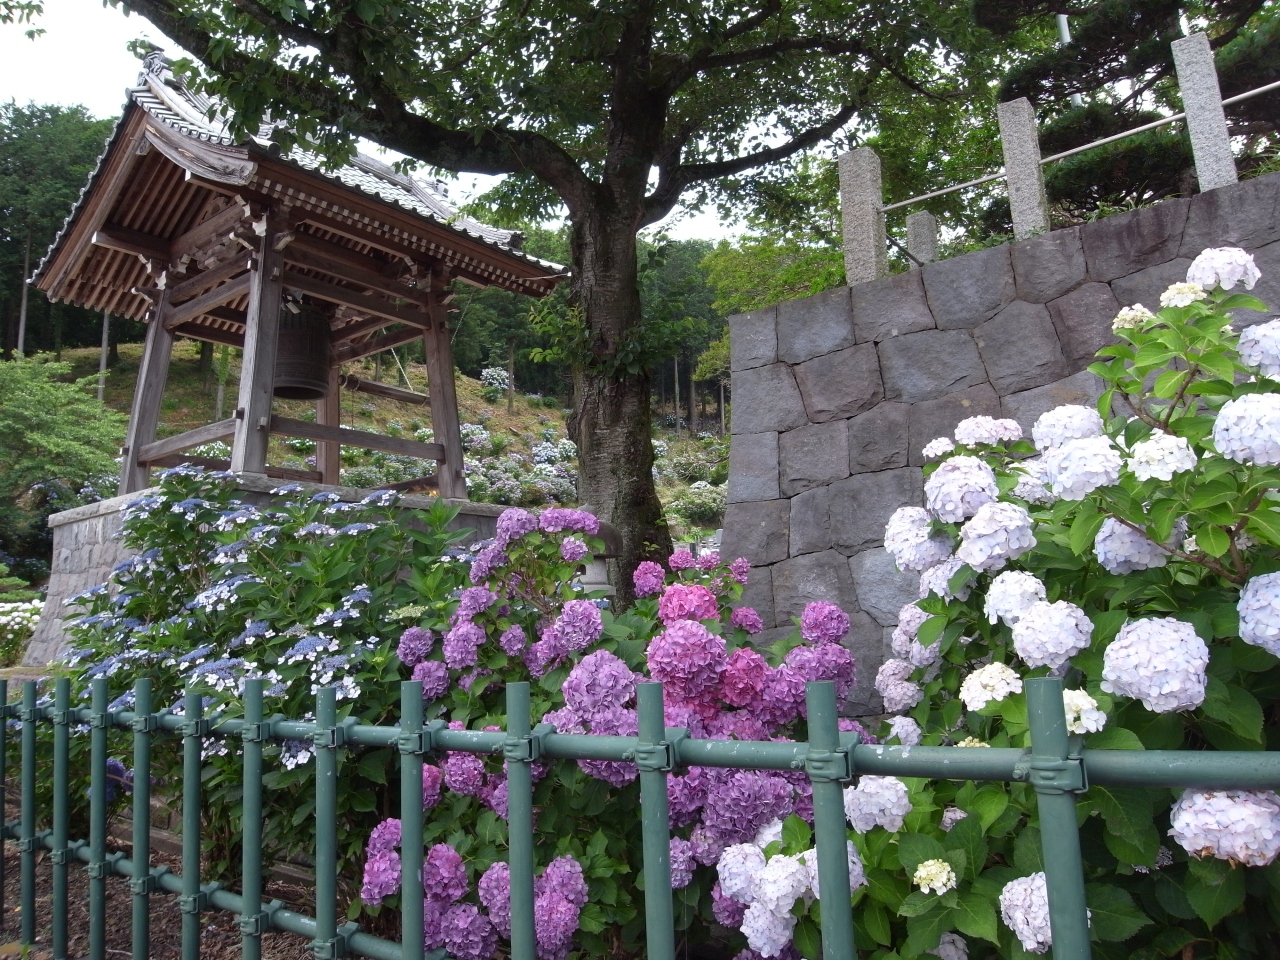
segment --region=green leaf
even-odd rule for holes
[[[960,896],[959,904],[953,911],[953,920],[957,929],[962,933],[972,937],[977,937],[998,945],[998,931],[994,906],[989,900],[979,894],[971,891]]]
[[[1280,513],[1270,504],[1264,504],[1263,508],[1256,511],[1250,516],[1246,529],[1258,539],[1274,545],[1280,545]]]
[[[947,616],[933,616],[923,622],[920,627],[916,639],[924,646],[931,646],[947,626],[948,620]]]
[[[1100,513],[1092,501],[1085,501],[1080,508],[1072,522],[1069,536],[1069,544],[1073,553],[1078,556],[1085,555],[1086,551],[1091,547],[1106,518],[1104,514]]]
[[[1167,370],[1157,377],[1152,391],[1156,397],[1164,399],[1172,398],[1187,375],[1187,371],[1181,370]]]
[[[784,822],[782,828],[782,838],[785,850],[789,855],[809,849],[812,845],[812,830],[804,820],[793,813]]]
[[[796,948],[806,960],[818,960],[822,954],[820,932],[816,924],[808,917],[803,917],[797,922],[793,935],[793,942]]]
[[[935,838],[919,833],[902,833],[897,836],[899,860],[909,876],[913,875],[917,867],[923,862],[933,859],[945,859],[945,853],[941,844]]]
[[[958,875],[967,875],[972,879],[982,872],[988,853],[988,848],[983,829],[983,824],[979,816],[971,815],[956,823],[943,841],[948,853],[948,859],[957,870]],[[951,857],[952,852],[962,852],[968,869],[961,871]]]
[[[1089,797],[1096,803],[1109,831],[1135,844],[1142,845],[1144,831],[1152,831],[1152,806],[1149,792],[1140,788],[1090,785]]]
[[[1086,884],[1086,903],[1090,911],[1090,932],[1093,939],[1105,941],[1123,941],[1134,935],[1138,930],[1152,922],[1135,904],[1129,894],[1119,887],[1107,884]]]
[[[950,910],[943,908],[939,905],[938,909],[922,915],[909,918],[907,922],[908,937],[906,951],[908,955],[917,955],[936,948],[940,942],[941,934],[950,930],[953,924]]]
[[[1229,549],[1230,539],[1225,531],[1219,526],[1209,524],[1199,528],[1196,532],[1196,541],[1199,548],[1206,553],[1215,558],[1220,557]]]
[[[939,902],[936,894],[919,891],[914,891],[907,896],[898,909],[898,916],[913,917],[922,915],[936,908]]]
[[[1005,810],[1009,803],[1009,797],[1005,787],[1001,786],[987,785],[977,791],[967,809],[978,816],[983,830],[989,829]]]
[[[1111,750],[1145,750],[1144,744],[1135,732],[1123,727],[1108,727],[1097,733],[1086,735],[1085,744],[1088,749]]]
[[[1233,868],[1224,861],[1212,860],[1198,861],[1192,860],[1183,889],[1188,901],[1199,917],[1211,928],[1224,917],[1238,909],[1244,903],[1245,891],[1245,873],[1243,869]]]
[[[1246,690],[1234,684],[1228,687],[1230,697],[1228,722],[1233,732],[1248,739],[1261,743],[1262,739],[1263,710],[1256,698]]]
[[[857,913],[866,930],[877,943],[887,946],[892,943],[892,932],[888,913],[882,903],[872,900],[861,903]]]
[[[1040,829],[1028,825],[1017,837],[1014,842],[1014,867],[1022,875],[1029,875],[1043,871],[1043,866]]]

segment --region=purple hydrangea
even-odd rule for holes
[[[423,786],[422,793],[424,810],[435,806],[439,801],[442,790],[443,780],[443,773],[439,767],[431,764],[423,764]]]
[[[483,915],[475,905],[466,903],[452,905],[445,913],[441,923],[441,934],[447,953],[456,960],[489,960],[497,948],[497,933],[489,919]]]
[[[471,565],[469,575],[470,582],[478,585],[487,582],[499,568],[503,567],[509,562],[509,558],[497,544],[492,544],[479,551]]]
[[[401,837],[401,821],[396,818],[390,818],[382,821],[371,831],[367,847],[370,854],[377,854],[393,850],[400,845]]]
[[[669,686],[673,695],[692,701],[708,696],[717,689],[728,658],[724,639],[711,633],[700,623],[690,620],[677,620],[651,641],[646,652],[650,676]]]
[[[566,704],[580,717],[591,719],[605,707],[622,707],[635,697],[636,676],[624,662],[612,653],[601,650],[587,655],[571,670],[562,687]]]
[[[445,634],[443,648],[445,663],[450,669],[459,670],[477,664],[479,647],[485,642],[485,630],[472,621],[463,621],[455,625]]]
[[[733,609],[730,618],[730,623],[733,627],[742,629],[752,636],[764,630],[762,618],[752,607],[744,606]]]
[[[750,562],[744,557],[740,557],[729,563],[729,571],[734,580],[743,585],[747,585],[750,569]]]
[[[509,789],[508,782],[505,776],[495,775],[490,777],[483,791],[483,801],[505,821],[508,817],[508,807]]]
[[[542,677],[568,654],[563,642],[553,627],[548,627],[543,632],[540,640],[530,645],[522,655],[531,673],[536,677]]]
[[[455,624],[472,619],[498,599],[497,594],[482,586],[473,586],[463,590],[460,598],[459,605],[453,615],[453,619]]]
[[[643,561],[638,565],[633,573],[633,583],[636,595],[641,598],[653,595],[661,591],[665,581],[665,574],[661,566],[653,561]]]
[[[398,855],[392,848],[375,852],[371,850],[365,863],[361,896],[362,900],[368,905],[379,905],[384,898],[393,894],[399,889],[401,878],[401,863]]]
[[[564,855],[556,858],[549,863],[542,874],[535,882],[535,894],[539,896],[553,891],[578,907],[584,906],[588,899],[588,889],[581,864],[571,856]]]
[[[458,752],[450,752],[443,763],[443,777],[445,785],[453,792],[469,796],[479,796],[484,785],[485,771],[484,763],[480,758],[468,753]]]
[[[690,835],[690,841],[694,858],[701,865],[712,865],[717,863],[725,847],[725,842],[709,830],[702,824],[697,824]]]
[[[561,542],[560,549],[560,555],[563,560],[569,563],[579,563],[588,555],[588,547],[580,540],[575,538],[566,538]]]
[[[444,947],[443,928],[444,918],[449,908],[449,903],[424,898],[423,905],[424,935],[424,945],[427,950],[434,950]]]
[[[551,508],[542,512],[538,520],[538,525],[541,530],[548,533],[571,532],[579,532],[594,536],[599,532],[599,520],[593,515],[584,511],[567,508]]]
[[[602,705],[590,719],[590,734],[602,736],[635,736],[639,730],[636,710],[616,706]],[[639,770],[633,762],[590,760],[579,760],[579,766],[583,771],[594,778],[604,780],[617,788],[635,780]]]
[[[676,572],[695,568],[698,564],[690,551],[686,549],[681,549],[672,553],[668,561],[668,565],[671,571]]]
[[[430,630],[418,627],[410,627],[402,633],[397,650],[397,655],[405,666],[412,668],[419,664],[430,654],[434,641],[434,636]]]
[[[556,892],[539,894],[535,899],[535,931],[538,960],[563,960],[571,950],[573,936],[578,927],[580,908]]]
[[[499,647],[509,656],[516,656],[523,652],[528,646],[528,638],[523,628],[517,624],[513,624],[504,631],[499,638]]]
[[[725,895],[718,882],[712,887],[712,906],[714,918],[719,925],[732,929],[740,928],[747,905]]]
[[[837,701],[843,703],[855,681],[855,665],[851,654],[840,644],[833,642],[823,642],[811,647],[803,646],[794,648],[788,653],[784,662],[798,673],[807,681],[835,681]]]
[[[721,695],[725,702],[736,707],[746,707],[757,702],[770,671],[767,661],[757,651],[744,647],[735,650],[728,660],[721,678]],[[745,608],[740,608],[734,611],[735,616]]]
[[[427,701],[439,700],[449,689],[449,676],[448,669],[443,662],[427,660],[419,663],[413,668],[412,679],[421,682],[423,686],[423,698]]]
[[[710,780],[701,767],[691,767],[685,774],[670,776],[668,780],[669,814],[670,826],[674,828],[684,825],[693,821],[704,804]]]
[[[510,908],[510,873],[508,864],[504,862],[495,862],[485,872],[478,881],[478,896],[495,928],[502,937],[510,939],[511,931]]]
[[[699,621],[719,618],[717,601],[713,592],[705,586],[693,584],[674,584],[666,588],[659,602],[659,616],[666,625],[679,620]]]
[[[763,693],[758,705],[757,713],[763,723],[776,728],[791,722],[800,716],[805,699],[805,678],[792,668],[785,664],[770,672],[765,681]]]
[[[707,724],[707,735],[714,739],[734,739],[748,741],[764,741],[770,739],[768,728],[753,714],[745,710],[721,712]]]
[[[838,605],[822,601],[810,603],[805,607],[801,617],[801,636],[811,643],[835,643],[844,637],[850,629],[850,619]]]
[[[591,600],[570,600],[565,603],[561,613],[554,623],[553,628],[567,652],[574,652],[586,649],[599,639],[603,631],[603,625],[600,610]]]
[[[774,820],[784,820],[793,810],[793,788],[785,779],[768,771],[736,771],[731,777],[710,787],[703,813],[703,824],[708,831],[727,845],[753,840],[760,827]]]
[[[511,508],[504,511],[499,517],[496,524],[496,532],[494,545],[499,549],[504,549],[513,542],[538,528],[538,520],[528,511],[518,508]]]
[[[684,839],[676,837],[670,839],[670,876],[672,889],[681,889],[688,886],[692,879],[696,865],[692,852],[692,844]]]
[[[453,847],[446,843],[439,843],[429,849],[424,861],[422,873],[424,896],[430,900],[452,903],[462,898],[467,892],[468,886],[465,866],[462,858]]]
[[[712,571],[720,565],[720,554],[716,551],[709,551],[698,556],[697,563],[698,569],[704,571]]]

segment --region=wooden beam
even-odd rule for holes
[[[344,343],[375,332],[392,325],[396,322],[380,316],[374,316],[351,323],[333,330],[331,337],[332,344]]]
[[[446,273],[433,273],[430,281],[428,302],[423,313],[430,326],[424,336],[424,346],[431,402],[432,428],[436,440],[443,445],[444,457],[438,468],[440,496],[467,500],[467,494],[452,348],[452,339],[447,323],[447,307],[441,302],[450,279]]]
[[[252,256],[240,251],[224,262],[196,276],[173,285],[170,290],[170,300],[176,303],[180,303],[200,294],[207,290],[252,268],[254,261]]]
[[[170,245],[170,260],[176,261],[195,252],[217,238],[229,238],[234,227],[251,215],[251,206],[245,201],[237,197],[232,204],[173,240]]]
[[[339,391],[340,372],[338,367],[331,367],[328,376],[328,390],[326,395],[316,401],[316,423],[324,426],[341,428],[341,395]],[[322,477],[322,483],[335,485],[339,482],[341,447],[340,443],[327,440],[318,441],[316,462]]]
[[[119,494],[129,494],[145,488],[148,482],[148,468],[139,462],[137,453],[154,441],[172,352],[173,335],[164,322],[167,305],[163,292],[157,308],[157,319],[148,326],[142,360],[140,364],[129,424],[123,449]]]
[[[336,346],[331,353],[330,362],[335,365],[348,362],[387,350],[413,340],[423,335],[421,327],[405,326],[368,340],[357,343],[343,343]]]
[[[169,263],[169,247],[167,242],[162,239],[131,229],[108,223],[92,234],[91,242],[95,245],[142,257],[148,260],[155,260],[165,264]]]
[[[255,269],[249,273],[249,298],[237,411],[240,420],[233,445],[231,469],[238,473],[261,473],[265,471],[269,443],[280,314],[283,290],[281,284],[283,264],[280,252],[274,249],[274,240],[283,225],[274,217],[259,244]]]
[[[283,250],[285,263],[322,272],[365,289],[413,303],[421,303],[423,292],[388,278],[369,268],[372,262],[367,260],[363,267],[354,266],[333,254],[333,250],[344,249],[307,235],[296,235]]]
[[[244,334],[195,323],[186,323],[170,331],[173,336],[183,336],[191,339],[223,344],[240,349],[244,346]]]
[[[210,309],[250,292],[251,278],[257,271],[251,271],[186,302],[170,308],[167,314],[166,324],[172,329],[194,318],[208,313]]]
[[[277,416],[272,416],[270,432],[274,435],[301,437],[318,441],[336,442],[344,446],[377,450],[414,457],[439,461],[444,457],[444,448],[439,444],[386,436],[370,432],[326,425]]]
[[[404,493],[409,493],[431,489],[438,489],[439,483],[437,475],[431,474],[416,478],[384,485],[376,489],[394,490]]]
[[[188,464],[212,470],[230,470],[230,460],[180,454],[171,454],[151,463],[155,467],[170,467]],[[321,483],[321,477],[319,471],[301,470],[293,468],[266,466],[262,473],[271,478]]]
[[[295,270],[285,270],[284,286],[334,303],[347,306],[361,313],[378,315],[393,321],[422,325],[421,307],[411,306],[404,307],[395,305],[379,297],[365,294],[299,273]]]
[[[177,453],[212,442],[226,439],[234,436],[236,420],[232,417],[189,430],[177,435],[159,440],[143,446],[138,452],[137,459],[142,464],[153,462],[172,453]]]
[[[350,375],[343,375],[339,380],[339,384],[345,389],[377,396],[410,404],[423,405],[429,404],[431,398],[426,394],[422,394],[374,381],[366,380]]]

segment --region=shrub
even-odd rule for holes
[[[703,486],[691,488],[681,493],[672,500],[669,509],[672,514],[689,525],[700,527],[718,527],[723,521],[726,508],[726,488],[707,485],[703,481]]]

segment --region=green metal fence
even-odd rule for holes
[[[106,878],[113,874],[129,878],[132,895],[132,960],[148,960],[150,895],[158,890],[180,895],[182,960],[200,957],[200,914],[211,909],[238,914],[244,960],[260,960],[262,933],[276,929],[309,937],[317,960],[356,955],[379,960],[443,960],[444,951],[424,952],[422,910],[403,909],[399,944],[338,922],[336,806],[339,747],[354,744],[397,748],[401,763],[402,903],[422,901],[422,757],[442,750],[501,755],[508,763],[512,960],[535,960],[532,763],[540,758],[635,762],[641,789],[648,960],[676,960],[670,876],[667,776],[681,766],[702,766],[757,770],[805,770],[812,784],[819,885],[833,904],[850,902],[842,785],[860,774],[1029,783],[1037,793],[1055,960],[1089,960],[1089,933],[1075,803],[1089,785],[1280,789],[1280,753],[1261,752],[1121,751],[1079,750],[1067,731],[1060,679],[1027,680],[1031,749],[870,746],[839,730],[833,683],[807,684],[809,743],[698,740],[665,725],[661,684],[638,685],[638,737],[558,734],[549,724],[531,725],[528,684],[508,685],[506,732],[448,730],[442,720],[425,723],[421,683],[403,682],[399,727],[337,723],[334,690],[319,690],[314,723],[263,717],[263,681],[247,681],[242,719],[212,723],[203,717],[201,696],[188,692],[182,716],[153,712],[150,679],[136,681],[134,711],[109,711],[106,680],[94,681],[90,708],[72,708],[69,680],[56,680],[53,705],[38,706],[36,683],[24,683],[21,704],[8,704],[4,681],[0,681],[4,717],[19,717],[21,730],[21,818],[4,826],[4,836],[20,841],[21,943],[35,943],[35,852],[48,848],[52,865],[52,949],[54,960],[67,957],[68,862],[83,860],[89,875],[89,959],[106,960]],[[262,901],[263,745],[272,739],[309,740],[316,748],[315,916]],[[201,747],[206,736],[242,738],[243,746],[243,864],[240,894],[200,878]],[[150,751],[155,736],[183,738],[182,875],[150,864]],[[107,852],[107,732],[114,727],[134,732],[133,859]],[[90,728],[90,834],[88,841],[68,839],[70,728],[86,722]],[[39,723],[53,724],[51,830],[36,832],[37,729]],[[853,910],[828,907],[821,914],[823,960],[849,960],[855,956]],[[7,725],[0,723],[0,784],[3,780]]]

